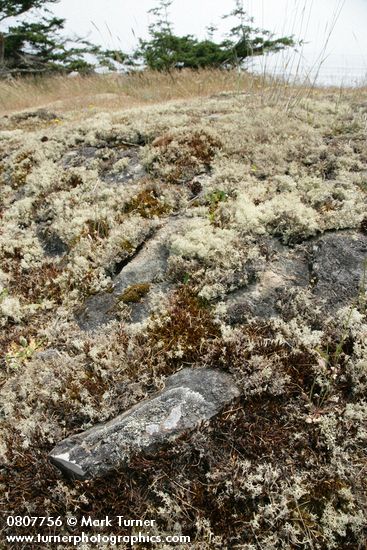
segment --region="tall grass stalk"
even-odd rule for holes
[[[85,76],[51,76],[14,78],[8,81],[0,81],[0,115],[16,111],[44,107],[62,111],[74,110],[81,112],[96,109],[121,109],[173,100],[199,97],[203,98],[223,92],[251,95],[263,104],[279,105],[281,109],[291,110],[303,99],[317,92],[317,80],[321,68],[327,56],[327,49],[330,39],[341,13],[345,0],[339,0],[326,30],[325,42],[315,63],[305,75],[301,75],[301,61],[304,43],[300,44],[300,51],[287,52],[283,58],[282,77],[277,76],[279,59],[271,72],[267,64],[267,57],[265,55],[261,73],[257,75],[238,68],[231,71],[210,69],[200,71],[182,70],[171,71],[169,75],[163,73],[148,71],[139,71],[128,74],[97,74]],[[304,4],[296,3],[292,21],[286,26],[301,34],[307,35],[310,24],[314,0],[309,4],[304,0]],[[108,28],[110,39],[114,38]],[[99,28],[93,23],[100,33]]]

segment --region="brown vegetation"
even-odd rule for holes
[[[18,514],[91,515],[96,518],[115,515],[156,519],[158,532],[189,534],[194,549],[241,548],[333,550],[340,548],[360,550],[365,542],[366,343],[365,280],[352,302],[331,315],[322,314],[307,300],[312,288],[279,296],[278,317],[261,320],[250,312],[234,326],[226,322],[224,299],[252,285],[272,253],[294,250],[295,244],[329,231],[366,231],[365,140],[365,91],[312,90],[293,88],[243,74],[181,71],[171,79],[160,74],[137,74],[124,77],[94,77],[1,83],[0,102],[8,114],[1,129],[0,168],[0,344],[3,355],[0,374],[2,408],[1,427],[1,508]],[[47,453],[60,439],[117,415],[163,387],[167,376],[184,366],[220,368],[232,374],[243,395],[213,419],[156,452],[133,457],[127,466],[101,480],[69,482],[47,460]],[[142,307],[153,286],[143,281],[121,290],[121,317],[89,335],[77,327],[74,314],[91,294],[109,295],[116,276],[171,216],[178,221],[167,241],[168,269],[163,283],[168,290],[156,303],[150,319],[132,326],[123,308]],[[64,118],[33,117],[13,119],[10,110],[40,106],[49,102]],[[112,146],[134,150],[130,157],[108,156],[108,171],[117,161],[121,179],[106,178],[100,162]],[[124,179],[124,161],[141,168],[142,177]],[[85,98],[86,86],[93,90],[93,97]],[[160,104],[174,98],[185,101]]]

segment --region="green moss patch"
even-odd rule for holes
[[[138,303],[146,296],[150,289],[150,283],[142,283],[140,284],[136,284],[129,287],[119,296],[119,300],[126,304],[131,303]]]

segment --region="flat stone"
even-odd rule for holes
[[[127,303],[131,311],[130,322],[141,322],[149,316],[154,302],[154,295],[160,292],[167,292],[173,287],[165,281],[169,255],[168,237],[182,222],[181,218],[168,219],[158,231],[146,241],[139,251],[121,270],[115,277],[113,281],[113,289],[111,293],[100,293],[87,299],[82,309],[76,313],[75,319],[82,330],[92,331],[118,317],[118,305],[124,292],[133,285],[149,284],[149,292],[138,303]]]
[[[246,322],[250,318],[257,317],[263,319],[279,316],[277,305],[279,294],[292,288],[309,288],[309,269],[306,251],[302,248],[290,249],[282,245],[275,239],[269,239],[267,243],[267,253],[269,257],[262,270],[257,272],[257,282],[249,285],[230,294],[225,300],[227,307],[227,319],[230,324],[240,324]]]
[[[194,428],[204,421],[208,420],[240,394],[231,376],[218,370],[185,368],[167,379],[165,389],[154,396],[138,404],[106,423],[98,425],[84,432],[72,436],[59,443],[51,452],[49,456],[51,462],[70,477],[78,479],[89,479],[105,475],[126,463],[133,454],[146,451],[150,452],[160,448],[164,444],[172,441],[184,433]]]
[[[138,152],[136,148],[132,148],[125,151],[119,152],[118,159],[120,160],[124,158],[128,160],[128,164],[123,170],[116,172],[108,170],[101,174],[101,179],[108,183],[120,184],[133,182],[141,179],[147,176],[147,173],[143,165],[141,164]]]
[[[60,256],[68,252],[68,247],[56,233],[46,229],[40,227],[37,233],[39,239],[42,247],[44,251],[47,255],[51,257]]]
[[[86,146],[81,147],[70,151],[65,154],[62,161],[64,167],[74,167],[85,166],[89,167],[90,163],[89,161],[93,161],[95,158],[98,151],[98,147]]]
[[[117,318],[116,308],[117,302],[116,298],[112,293],[102,292],[88,298],[83,306],[75,312],[75,318],[80,328],[86,331],[92,331],[105,324]]]
[[[139,180],[145,177],[147,173],[144,167],[141,163],[137,147],[126,148],[116,147],[105,147],[83,146],[66,153],[61,161],[64,168],[80,167],[83,166],[89,169],[95,167],[95,162],[99,161],[99,167],[98,171],[100,179],[106,183],[119,184],[131,183]],[[126,159],[126,166],[120,170],[116,171],[114,169],[115,162]]]
[[[341,307],[358,301],[358,296],[361,290],[363,275],[366,269],[367,253],[367,236],[361,233],[346,231],[345,232],[327,233],[310,244],[309,248],[310,260],[310,270],[313,287],[312,292],[317,299],[322,302],[324,309],[333,312]]]
[[[36,359],[46,362],[46,363],[58,358],[62,355],[61,354],[57,349],[53,348],[50,348],[45,350],[37,352],[33,355],[33,358]]]
[[[360,232],[348,230],[328,233],[305,242],[290,249],[274,241],[269,241],[269,257],[262,271],[257,274],[258,282],[227,296],[224,301],[227,307],[226,319],[231,324],[241,324],[254,317],[265,319],[282,316],[288,308],[281,307],[299,290],[306,290],[310,301],[324,315],[333,314],[340,308],[357,302],[366,268],[367,254],[367,236]]]
[[[151,286],[149,291],[145,297],[140,301],[136,303],[127,303],[130,309],[130,313],[129,317],[128,322],[133,323],[140,323],[144,321],[148,318],[154,307],[157,302],[158,296],[162,299],[162,296],[166,296],[174,289],[174,285],[166,282],[162,282],[160,283],[153,283]]]

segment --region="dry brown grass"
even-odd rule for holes
[[[239,74],[235,71],[206,70],[198,71],[175,71],[171,75],[147,71],[126,75],[108,74],[70,77],[66,76],[34,77],[14,79],[0,82],[0,113],[5,114],[14,111],[39,107],[52,107],[64,110],[102,108],[127,108],[147,104],[163,102],[175,99],[183,99],[201,96],[205,97],[216,93],[236,91],[248,92],[264,87],[264,77],[255,77],[247,73]]]
[[[335,95],[335,88],[318,88],[307,83],[299,84],[266,75],[256,75],[246,72],[215,70],[178,70],[168,74],[151,71],[138,72],[125,75],[118,74],[78,76],[23,77],[0,81],[0,115],[29,109],[46,108],[59,112],[78,111],[79,115],[104,110],[126,109],[138,106],[166,102],[172,100],[206,97],[225,92],[259,96],[267,104],[274,104],[280,100],[288,107],[297,104],[299,100],[312,94],[325,96],[329,92]],[[340,93],[346,93],[356,99],[366,92],[366,88],[340,89]]]

